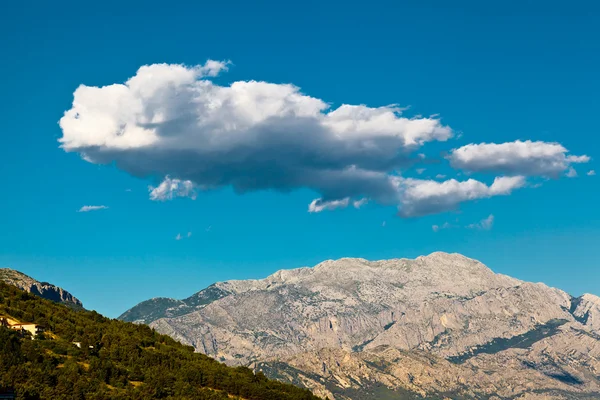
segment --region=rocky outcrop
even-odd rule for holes
[[[457,254],[434,253],[413,260],[403,259],[372,261],[361,259],[328,260],[314,267],[280,271],[262,280],[232,281],[218,283],[183,301],[173,300],[172,305],[161,299],[162,309],[149,307],[147,313],[125,313],[209,355],[233,365],[247,365],[264,370],[268,375],[308,387],[323,395],[338,399],[392,398],[400,392],[407,396],[437,396],[441,398],[564,398],[593,398],[599,394],[600,298],[590,295],[574,298],[562,291],[539,283],[529,283],[495,273],[479,262]],[[202,299],[194,304],[192,298]]]
[[[64,304],[76,308],[83,308],[83,305],[81,301],[65,290],[61,288],[46,282],[40,282],[18,271],[7,268],[0,268],[0,279],[6,283],[17,287],[25,291],[55,302]]]

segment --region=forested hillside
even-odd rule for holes
[[[75,311],[63,305],[54,303],[0,282],[0,314],[22,322],[30,322],[44,326],[45,332],[32,339],[9,328],[0,327],[0,385],[4,389],[15,389],[18,399],[225,399],[305,400],[318,399],[308,391],[294,386],[266,379],[262,373],[255,374],[246,367],[230,368],[202,354],[195,353],[192,347],[183,345],[164,335],[159,334],[148,327],[109,319],[93,311]]]

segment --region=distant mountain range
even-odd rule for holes
[[[243,365],[262,370],[267,376],[309,388],[318,395],[338,399],[499,399],[600,399],[600,298],[590,294],[575,298],[560,290],[538,283],[525,282],[493,272],[480,262],[460,255],[439,252],[413,259],[398,259],[375,261],[348,258],[323,262],[314,267],[279,271],[265,279],[216,283],[184,300],[157,298],[140,303],[120,316],[121,320],[143,323],[230,365]]]
[[[83,308],[82,302],[67,291],[50,283],[44,282],[40,282],[16,270],[5,268],[0,268],[0,281],[4,281],[6,283],[17,287],[25,291],[55,302],[64,304],[76,308]]]

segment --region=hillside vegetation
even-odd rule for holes
[[[183,345],[145,326],[109,319],[93,311],[76,311],[64,305],[54,303],[0,282],[0,314],[24,322],[31,322],[44,326],[47,332],[31,340],[8,328],[0,327],[0,387],[16,389],[17,399],[194,399],[303,400],[319,399],[307,390],[267,379],[262,373],[256,373],[245,367],[230,368],[202,354],[195,353],[193,347]],[[73,342],[80,342],[81,348],[77,347]]]

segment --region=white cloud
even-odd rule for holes
[[[187,235],[188,239],[189,238],[192,236],[192,232],[188,232]]]
[[[587,172],[587,175],[590,176],[595,176],[596,174],[595,170],[591,170]]]
[[[446,175],[442,174],[437,174],[436,177],[438,179],[442,179],[446,178]]]
[[[179,65],[157,64],[141,67],[134,76],[124,83],[98,87],[80,85],[74,93],[73,105],[59,121],[62,130],[61,147],[66,151],[80,153],[86,161],[99,164],[111,163],[133,175],[188,183],[207,190],[230,185],[237,193],[272,189],[286,192],[298,188],[309,188],[319,193],[323,199],[330,200],[369,198],[379,202],[393,194],[394,189],[388,178],[389,174],[411,163],[411,153],[427,142],[448,140],[453,132],[436,117],[406,117],[396,105],[377,107],[344,104],[332,109],[326,101],[304,94],[295,85],[253,81],[239,81],[221,86],[208,79],[227,69],[227,63],[209,61],[205,65],[194,67]],[[163,191],[160,187],[150,195],[157,200],[169,199],[180,194],[179,190]]]
[[[451,227],[451,226],[452,225],[447,222],[444,223],[444,224],[440,226],[441,225],[432,225],[432,230],[437,233],[438,232],[443,229],[447,229]]]
[[[574,163],[587,163],[591,158],[585,155],[579,156],[567,155],[568,150],[560,144],[538,141],[518,141],[497,144],[493,143],[470,144],[453,150],[448,157],[453,167],[471,172],[492,172],[509,175],[558,177]]]
[[[87,212],[101,210],[110,208],[108,206],[100,205],[85,205],[87,206],[83,206],[77,211],[80,212]]]
[[[350,198],[346,197],[346,198],[339,200],[324,201],[320,197],[319,199],[315,199],[309,204],[308,211],[311,213],[317,213],[321,212],[325,210],[334,210],[338,208],[345,208],[348,206]]]
[[[176,197],[189,197],[193,199],[197,198],[193,183],[188,180],[184,181],[177,179],[172,179],[167,175],[157,188],[149,185],[150,199],[156,201],[161,201],[170,200]]]
[[[455,210],[463,202],[487,198],[502,195],[508,195],[514,190],[525,186],[526,182],[525,178],[521,176],[505,177],[496,177],[490,186],[482,182],[472,179],[465,181],[458,181],[454,179],[441,182],[435,181],[392,176],[388,177],[396,189],[389,201],[390,204],[397,204],[399,209],[399,215],[406,218],[415,217]],[[314,213],[348,207],[351,199],[347,197],[342,199],[325,201],[321,198],[313,200],[309,205],[308,211]],[[358,208],[355,201],[354,206]]]
[[[427,168],[417,168],[416,171],[420,176],[426,169]]]
[[[382,227],[385,227],[387,223],[385,220],[382,222]]]
[[[215,77],[224,71],[228,71],[228,66],[232,63],[229,61],[222,61],[208,60],[203,66],[195,67],[198,68],[199,77],[205,76],[210,77]]]
[[[573,167],[570,167],[565,174],[568,178],[573,178],[578,176],[577,172],[576,171]]]
[[[400,204],[399,214],[404,217],[414,217],[454,210],[462,202],[510,194],[513,190],[523,187],[526,181],[521,175],[514,177],[497,177],[491,185],[472,179],[465,181],[458,181],[453,179],[442,182],[431,180],[424,180],[396,178],[399,190]]]
[[[477,223],[468,225],[467,228],[474,229],[488,230],[492,229],[494,221],[494,215],[491,214],[486,218]]]
[[[182,235],[179,233],[178,233],[175,238],[175,240],[179,241],[180,240],[182,239]]]
[[[365,197],[365,198],[360,199],[353,202],[353,206],[358,209],[369,202],[369,199]]]
[[[438,182],[431,180],[403,178],[398,174],[415,160],[411,155],[427,142],[448,140],[454,132],[442,124],[437,116],[407,118],[397,105],[378,107],[344,104],[334,109],[324,100],[304,94],[295,85],[257,81],[239,81],[226,85],[215,84],[210,78],[228,69],[229,62],[209,61],[203,65],[191,67],[181,65],[157,64],[143,66],[126,83],[97,87],[81,85],[74,92],[73,104],[60,121],[62,131],[61,146],[65,151],[80,153],[85,161],[98,164],[114,163],[118,168],[138,177],[150,177],[162,183],[149,189],[151,199],[162,201],[180,197],[195,198],[197,189],[208,190],[230,186],[238,193],[262,190],[288,191],[305,187],[317,192],[319,197],[309,204],[310,213],[352,206],[359,208],[368,200],[387,205],[398,205],[400,216],[411,217],[453,210],[463,202],[507,194],[525,184],[525,175],[551,176],[562,173],[573,163],[587,162],[590,157],[566,155],[567,150],[559,144],[529,141],[498,144],[473,144],[454,150],[449,157],[453,166],[470,171],[497,171],[506,176],[497,177],[491,185],[472,179],[460,182],[454,179]]]

